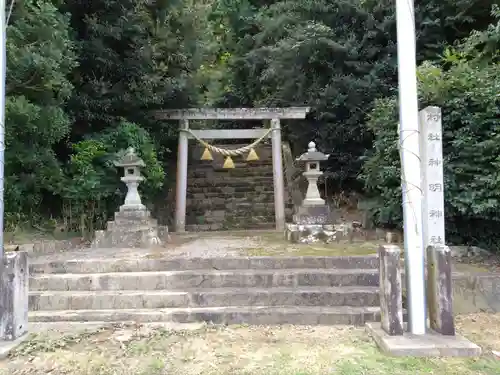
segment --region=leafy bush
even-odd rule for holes
[[[123,172],[115,167],[114,162],[124,149],[134,147],[137,153],[144,161],[147,166],[141,171],[145,179],[140,185],[141,195],[146,204],[152,200],[155,194],[162,186],[164,178],[164,172],[158,161],[155,147],[147,131],[135,124],[123,120],[115,129],[108,130],[73,145],[73,153],[66,167],[66,176],[59,187],[63,202],[63,211],[66,231],[80,231],[84,235],[91,234],[96,226],[103,227],[109,216],[122,204],[126,190],[125,186],[120,180]]]
[[[448,237],[451,242],[462,242],[487,246],[495,246],[500,243],[500,237],[494,228],[500,225],[500,122],[500,65],[494,62],[486,64],[475,59],[467,60],[460,51],[449,50],[444,66],[449,66],[448,70],[425,62],[418,71],[421,108],[431,105],[441,106],[443,114],[443,143],[445,186],[445,203]],[[380,223],[401,223],[402,213],[400,179],[400,162],[397,147],[398,141],[397,126],[398,116],[396,98],[390,98],[377,101],[368,123],[375,136],[374,148],[366,159],[361,177],[367,190],[372,194],[380,197],[382,204],[374,212],[376,220]]]

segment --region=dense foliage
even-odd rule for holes
[[[297,154],[313,139],[332,156],[327,167],[328,181],[335,191],[363,190],[383,200],[376,216],[381,223],[400,223],[398,157],[394,146],[395,136],[397,77],[395,9],[393,0],[188,0],[184,1],[114,0],[26,0],[7,4],[7,14],[12,6],[8,29],[8,66],[6,110],[6,217],[9,230],[25,222],[35,226],[52,216],[62,222],[65,230],[88,232],[102,225],[122,197],[123,188],[113,161],[122,149],[133,145],[147,164],[143,194],[148,205],[174,180],[168,170],[175,160],[176,122],[158,122],[151,116],[151,110],[193,106],[309,106],[313,109],[307,120],[284,122],[285,135]],[[418,0],[415,6],[420,70],[421,104],[442,105],[447,137],[447,211],[457,231],[472,221],[494,223],[497,202],[495,125],[498,117],[498,87],[499,27],[491,8],[499,0]],[[465,190],[465,183],[474,184],[475,189]],[[224,123],[218,126],[241,126]]]
[[[15,223],[36,218],[39,214],[40,205],[44,199],[58,194],[58,187],[63,177],[62,165],[55,152],[55,146],[69,136],[72,126],[71,120],[64,108],[64,103],[71,95],[73,88],[68,76],[76,66],[76,59],[74,43],[70,38],[71,31],[67,16],[63,14],[50,2],[41,2],[34,0],[26,0],[14,7],[9,20],[10,25],[7,30],[7,46],[6,125],[5,186],[5,207],[7,223]]]
[[[500,67],[498,60],[500,49],[500,13],[496,7],[493,11],[499,19],[482,32],[475,32],[455,49],[448,49],[442,64],[423,63],[419,69],[421,107],[432,105],[441,106],[443,113],[443,145],[445,176],[445,194],[447,227],[451,241],[485,245],[500,245],[500,238],[493,229],[500,224],[498,209],[500,202],[500,94]],[[381,203],[375,213],[378,223],[401,222],[400,162],[397,146],[397,98],[385,98],[377,101],[368,123],[375,136],[374,147],[364,166],[363,178],[368,192],[381,199]]]
[[[366,117],[373,105],[375,99],[391,95],[397,91],[397,64],[395,10],[393,1],[294,0],[282,1],[265,1],[239,0],[217,2],[216,14],[226,37],[224,66],[234,76],[228,77],[219,94],[224,105],[307,105],[312,107],[312,113],[307,122],[293,121],[286,125],[287,135],[295,150],[302,151],[310,140],[314,139],[332,155],[328,169],[329,180],[335,190],[357,189],[357,176],[362,165],[361,157],[372,145],[372,133],[366,126]],[[418,60],[430,59],[439,60],[445,46],[468,35],[473,28],[483,29],[491,20],[491,0],[448,0],[444,1],[422,0],[417,2],[415,10],[418,34]]]
[[[163,165],[168,156],[176,124],[162,124],[153,119],[150,110],[174,107],[183,107],[196,100],[195,86],[191,84],[197,48],[194,26],[197,13],[179,3],[163,2],[103,0],[54,2],[49,0],[27,0],[13,3],[8,29],[8,60],[6,134],[6,213],[8,229],[27,222],[35,224],[41,221],[41,216],[51,215],[63,219],[65,230],[91,231],[95,224],[101,225],[116,206],[123,189],[113,161],[121,149],[134,146],[147,164],[146,181],[141,187],[149,203],[164,183]]]

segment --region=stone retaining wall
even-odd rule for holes
[[[465,274],[454,274],[452,283],[454,301],[453,306],[455,314],[465,314],[481,312],[489,312],[496,313],[500,312],[500,274],[489,274],[473,275]]]
[[[199,145],[190,145],[188,173],[187,204],[186,222],[188,231],[243,229],[271,229],[275,228],[274,188],[271,144],[265,143],[254,148],[260,159],[256,161],[246,162],[247,154],[239,156],[231,157],[236,167],[232,169],[223,169],[224,159],[222,155],[212,153],[213,161],[200,161],[204,148]],[[285,200],[289,202],[286,206],[287,219],[291,219],[292,207],[290,199]],[[232,145],[219,145],[225,148],[239,148],[247,144],[234,144]],[[285,190],[287,190],[287,185],[285,177]]]

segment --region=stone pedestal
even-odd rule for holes
[[[403,335],[403,319],[402,296],[402,285],[400,265],[400,257],[401,251],[398,246],[392,245],[381,245],[379,248],[379,268],[380,286],[379,286],[381,313],[381,325],[383,330],[388,334],[392,336],[399,335]]]
[[[293,216],[293,223],[300,225],[310,225],[308,224],[317,225],[328,224],[333,222],[331,212],[326,205],[307,206],[303,205],[298,207],[295,214]]]
[[[28,257],[27,252],[8,252],[4,254],[3,266],[0,270],[0,296],[1,300],[0,309],[0,341],[16,341],[28,332],[28,280],[29,276],[28,267]]]
[[[285,231],[285,238],[289,241],[295,243],[307,243],[322,242],[329,243],[335,240],[336,238],[337,231],[334,225],[332,225],[331,214],[327,206],[325,204],[320,206],[300,206],[297,210],[293,217],[293,223],[287,223]]]
[[[427,303],[429,311],[430,328],[443,335],[451,336],[455,335],[455,330],[453,312],[452,268],[451,265],[451,250],[446,246],[428,246],[427,251]]]
[[[96,231],[94,240],[92,243],[92,248],[145,248],[161,245],[169,240],[168,228],[165,226],[158,226],[156,219],[151,218],[150,213],[147,209],[127,209],[122,206],[119,212],[115,212],[115,221],[109,221],[107,225],[107,230]]]

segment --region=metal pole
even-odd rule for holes
[[[0,56],[0,264],[3,264],[4,246],[4,179],[5,147],[5,107],[6,85],[6,26],[6,14],[5,10],[6,6],[5,0],[0,0],[0,49],[1,47]]]
[[[403,199],[404,229],[405,261],[407,284],[407,292],[409,323],[408,327],[411,334],[422,335],[426,333],[426,323],[424,255],[422,226],[422,195],[419,141],[419,122],[416,71],[416,45],[414,11],[414,0],[396,0],[397,34],[398,70],[399,82],[400,130],[401,164]]]

